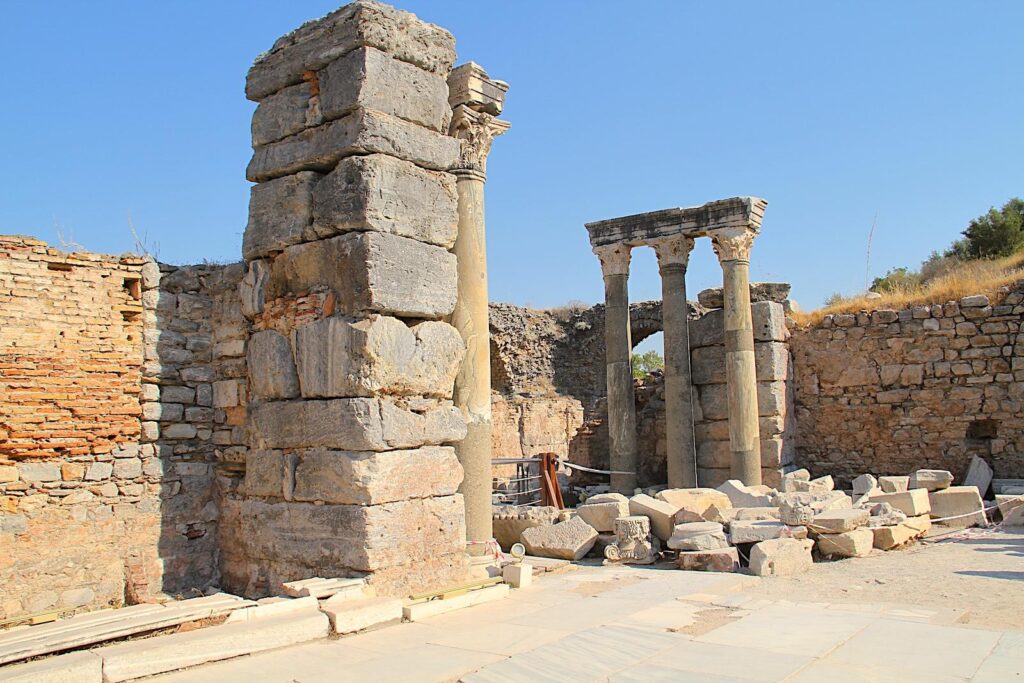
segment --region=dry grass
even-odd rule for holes
[[[975,294],[985,294],[991,297],[997,296],[1000,288],[1024,279],[1024,252],[1000,259],[968,261],[958,268],[921,285],[907,287],[882,294],[881,298],[869,298],[863,295],[842,300],[838,303],[808,312],[793,312],[793,318],[803,326],[818,324],[826,315],[841,313],[853,313],[883,309],[901,309],[916,305],[941,304]]]

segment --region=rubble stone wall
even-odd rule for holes
[[[797,463],[816,475],[833,474],[843,483],[865,472],[881,475],[904,475],[920,468],[942,468],[961,478],[974,454],[987,460],[999,478],[1024,478],[1024,338],[1020,337],[1024,303],[1024,285],[1018,284],[997,301],[979,295],[940,305],[826,316],[821,323],[795,332],[791,342],[796,377]]]
[[[463,473],[452,446],[466,435],[465,421],[451,401],[455,375],[465,350],[460,333],[443,320],[454,310],[457,287],[455,256],[450,252],[459,229],[456,178],[448,172],[460,160],[460,142],[447,135],[451,114],[446,80],[455,58],[453,37],[446,31],[379,3],[355,2],[286,35],[255,62],[247,78],[246,95],[259,104],[253,118],[253,156],[246,176],[254,182],[242,252],[247,262],[241,290],[241,307],[252,329],[247,350],[249,449],[242,483],[224,482],[222,568],[226,587],[252,596],[276,592],[281,582],[317,576],[367,575],[381,593],[408,594],[460,582],[466,573],[464,504],[458,490]]]
[[[225,357],[230,349],[215,350],[214,282],[221,283],[229,268],[176,269],[140,258],[62,252],[32,238],[0,237],[0,597],[0,619],[54,609],[69,610],[148,599],[159,593],[201,589],[216,581],[216,505],[212,489],[213,433],[212,382],[219,378],[215,357]]]

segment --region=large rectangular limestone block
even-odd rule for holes
[[[502,583],[471,591],[451,598],[414,603],[403,607],[403,616],[409,623],[457,610],[509,597],[510,589],[508,584]]]
[[[383,4],[371,2],[358,2],[347,5],[280,38],[268,52],[258,57],[246,77],[246,98],[260,100],[286,86],[301,82],[305,72],[318,69],[362,46],[372,46],[395,58],[446,78],[455,60],[454,38],[447,30],[420,20],[414,15]]]
[[[725,469],[731,466],[731,446],[729,441],[704,441],[698,443],[697,454],[698,467],[708,469]],[[792,463],[795,456],[795,445],[792,439],[785,441],[778,439],[762,438],[760,444],[762,467],[777,467]]]
[[[785,312],[782,304],[770,301],[764,301],[751,304],[753,336],[755,342],[783,342],[788,340],[789,334],[785,321]],[[724,333],[723,329],[724,309],[716,309],[689,324],[690,349],[724,344]]]
[[[343,158],[355,155],[380,153],[406,160],[427,169],[446,171],[454,166],[460,153],[459,140],[392,116],[360,108],[340,119],[323,124],[255,149],[246,173],[247,179],[253,182],[262,182],[304,171],[328,172]]]
[[[599,532],[609,532],[614,531],[614,520],[620,517],[629,515],[628,502],[624,501],[611,501],[607,502],[589,503],[578,506],[576,510],[577,515],[584,521]]]
[[[463,477],[463,469],[456,456],[454,448],[433,446],[416,449],[381,452],[354,452],[319,450],[309,450],[301,453],[295,471],[294,500],[338,504],[373,505],[415,498],[456,494]]]
[[[294,398],[299,395],[299,379],[297,374],[291,345],[287,338],[275,330],[263,330],[253,334],[248,342],[247,353],[247,365],[252,393],[255,398],[272,399],[283,399]]]
[[[535,556],[569,560],[579,560],[589,552],[597,540],[598,532],[579,516],[557,524],[532,527],[523,531],[522,540],[528,554]]]
[[[327,637],[329,625],[327,615],[318,612],[285,615],[268,619],[215,626],[141,640],[134,640],[93,650],[103,658],[103,681],[113,683],[148,676],[239,656],[287,646]]]
[[[269,300],[288,294],[303,294],[318,286],[328,286],[338,294],[338,305],[341,312],[354,315],[373,312],[415,318],[438,319],[448,315],[454,310],[457,293],[456,256],[443,248],[388,234],[365,232],[353,233],[290,247],[274,259],[266,295]]]
[[[423,322],[411,327],[397,318],[373,315],[366,319],[352,320],[337,316],[328,317],[299,327],[294,334],[299,383],[303,397],[375,396],[379,394],[451,398],[456,374],[464,354],[464,343],[458,331],[447,323],[436,321]]]
[[[755,343],[755,359],[756,377],[758,381],[767,381],[786,380],[791,378],[790,357],[788,345],[776,342]],[[698,385],[726,383],[725,346],[708,346],[694,349],[691,355],[691,363],[692,383]]]
[[[457,442],[465,437],[466,429],[461,412],[448,402],[422,402],[414,408],[403,407],[383,399],[352,398],[319,401],[303,400],[253,404],[249,413],[256,448],[328,448],[355,451],[381,451]]]
[[[464,554],[465,542],[464,502],[461,495],[409,500],[370,506],[356,505],[338,505],[250,500],[240,502],[240,544],[250,559],[259,562],[286,562],[310,568],[310,573],[329,573],[338,576],[354,572],[371,572],[392,567],[399,567],[455,553]]]
[[[393,598],[378,598],[374,597],[361,600],[351,600],[340,602],[326,601],[322,608],[325,614],[329,617],[332,631],[337,634],[347,634],[402,621],[403,609],[402,600]]]
[[[325,119],[339,118],[360,107],[384,113],[446,133],[452,113],[448,100],[448,89],[445,77],[393,58],[389,55],[372,47],[360,47],[324,67],[319,74],[320,111]]]
[[[758,414],[763,417],[769,416],[786,415],[788,407],[787,403],[789,383],[784,381],[757,382]],[[704,418],[708,420],[728,420],[728,405],[727,384],[710,384],[699,387],[699,400],[700,408]]]
[[[242,489],[246,496],[276,498],[286,498],[290,493],[291,484],[286,482],[286,456],[282,451],[250,449],[245,458],[246,468]]]
[[[672,504],[652,497],[645,494],[639,494],[629,498],[629,515],[647,516],[650,520],[652,534],[666,543],[673,534],[675,524],[674,517],[678,509]]]
[[[255,110],[251,124],[252,142],[253,147],[263,145],[283,138],[301,131],[310,125],[316,125],[320,123],[312,114],[311,108],[313,93],[311,82],[303,82],[285,88],[263,99]]]
[[[944,489],[929,492],[928,496],[931,508],[930,515],[933,520],[945,520],[940,523],[946,526],[957,528],[965,528],[973,526],[983,526],[987,523],[984,511],[984,504],[976,486],[951,486]]]
[[[914,517],[929,513],[932,509],[929,500],[929,492],[925,489],[912,489],[906,491],[894,493],[884,493],[870,496],[869,501],[874,502],[886,502],[910,517]]]
[[[102,657],[90,651],[79,651],[20,664],[0,666],[0,680],[4,683],[103,683]]]
[[[320,238],[351,231],[372,231],[393,234],[448,248],[454,244],[458,229],[457,194],[454,176],[443,172],[423,169],[410,162],[382,154],[372,154],[365,156],[352,156],[344,159],[318,183],[313,192],[313,222],[310,233]]]
[[[304,241],[308,237],[313,220],[313,189],[322,175],[308,170],[253,185],[250,191],[249,213],[248,222],[243,237],[242,253],[246,260],[256,259],[281,251],[288,246]]]

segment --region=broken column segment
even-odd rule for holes
[[[460,160],[460,143],[447,134],[451,118],[447,81],[456,54],[449,32],[382,4],[360,0],[282,37],[250,70],[245,93],[258,104],[252,127],[254,153],[246,174],[254,184],[243,248],[248,270],[240,295],[254,333],[250,353],[250,447],[244,483],[224,500],[226,525],[236,536],[223,553],[224,583],[247,593],[272,593],[282,582],[312,577],[368,574],[379,594],[407,594],[458,583],[466,576],[464,504],[458,490],[463,474],[452,447],[467,434],[463,417],[451,402],[454,378],[465,350],[459,331],[445,321],[455,308],[458,285],[454,254],[460,211],[455,177],[447,172]]]

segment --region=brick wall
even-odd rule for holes
[[[1019,284],[991,301],[986,296],[974,296],[940,305],[827,316],[820,324],[796,331],[791,341],[796,375],[797,461],[817,475],[830,473],[847,482],[865,471],[879,475],[904,475],[920,467],[947,468],[960,478],[974,453],[986,459],[999,477],[1024,477],[1024,342],[1019,335],[1024,306],[1024,288]]]

